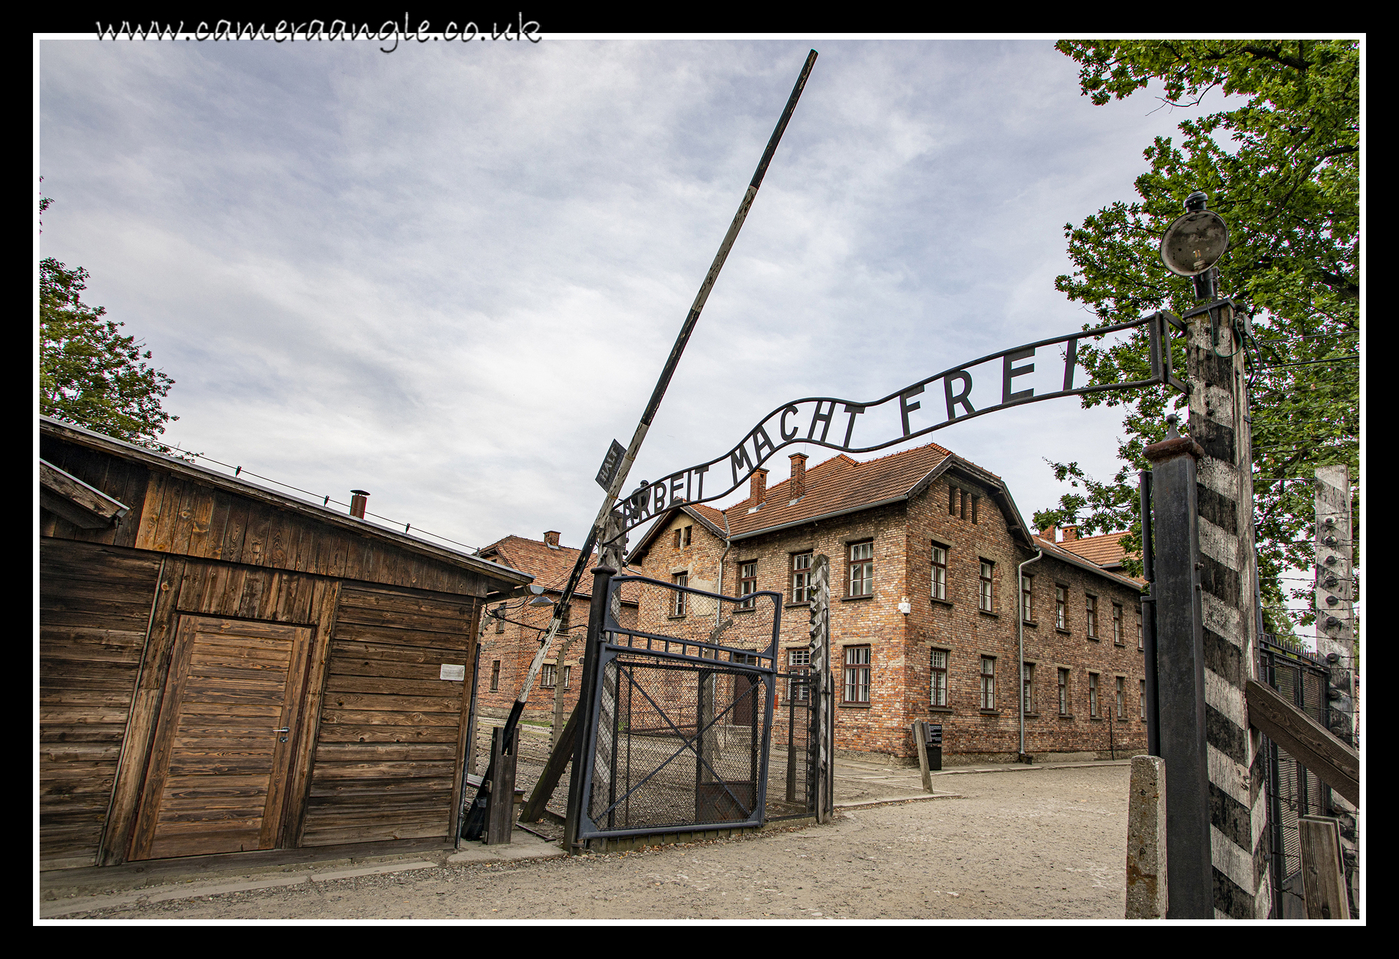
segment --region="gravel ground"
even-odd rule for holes
[[[770,920],[1121,919],[1124,913],[1125,858],[1128,764],[1119,762],[1076,766],[1015,767],[1001,771],[938,776],[938,798],[873,805],[846,805],[828,826],[772,827],[744,839],[674,845],[622,853],[502,862],[448,863],[445,854],[424,856],[391,872],[335,878],[313,872],[309,881],[189,897],[127,896],[128,902],[62,916],[66,920],[316,920]],[[917,772],[872,766],[846,768],[838,785],[838,802],[859,803],[862,797],[916,793]],[[50,888],[44,895],[61,899],[64,892]]]

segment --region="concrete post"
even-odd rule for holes
[[[1316,578],[1315,597],[1317,650],[1329,666],[1326,724],[1332,733],[1349,745],[1356,745],[1355,679],[1356,675],[1352,571],[1353,551],[1350,477],[1347,465],[1333,465],[1315,469],[1316,550]],[[1355,888],[1354,875],[1358,857],[1358,819],[1355,807],[1333,790],[1330,804],[1339,826],[1340,848],[1351,891]]]
[[[1166,826],[1166,776],[1164,761],[1155,756],[1137,756],[1132,759],[1129,792],[1127,859],[1126,919],[1162,919],[1167,917],[1168,899]]]

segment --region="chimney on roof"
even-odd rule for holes
[[[1057,542],[1057,525],[1051,525],[1038,533],[1039,537],[1049,542],[1053,543]]]
[[[791,465],[791,474],[789,486],[790,490],[790,498],[793,502],[803,496],[806,490],[805,484],[806,464],[808,457],[805,453],[796,453],[790,455]]]
[[[547,547],[551,549],[560,549],[560,544],[559,540],[560,536],[560,531],[546,531],[544,534],[544,542]]]
[[[356,489],[351,491],[352,495],[352,500],[350,506],[350,516],[362,519],[365,517],[367,499],[370,494],[367,491]]]
[[[769,470],[760,467],[752,473],[750,484],[750,500],[754,507],[760,506],[764,501],[766,494],[766,481]]]
[[[1064,526],[1062,529],[1063,537],[1062,541],[1065,542],[1073,541],[1077,539],[1077,526]]]

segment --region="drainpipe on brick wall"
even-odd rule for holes
[[[1017,691],[1019,722],[1019,745],[1017,761],[1027,763],[1025,738],[1024,659],[1024,633],[1025,611],[1023,607],[1024,589],[1024,568],[1043,557],[1043,549],[1037,549],[1036,555],[1018,566],[1017,612],[1019,647],[1019,679]]]

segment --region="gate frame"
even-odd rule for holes
[[[616,570],[599,564],[595,569],[584,661],[583,682],[579,705],[587,721],[576,742],[564,842],[568,854],[578,854],[589,839],[609,839],[646,835],[760,827],[764,821],[773,714],[773,694],[776,688],[776,659],[780,636],[783,594],[769,590],[733,597],[640,576],[616,576]],[[692,663],[701,668],[723,667],[751,673],[765,680],[766,690],[762,696],[763,732],[760,748],[761,768],[755,783],[755,802],[752,815],[746,820],[620,829],[600,829],[587,815],[593,787],[593,760],[597,744],[600,709],[600,676],[606,664],[629,652],[641,651],[680,663]],[[739,650],[716,643],[684,639],[624,627],[617,621],[609,600],[615,584],[637,582],[734,603],[766,596],[773,601],[772,635],[763,650]],[[618,633],[647,640],[645,647],[613,643],[607,638]],[[757,660],[756,664],[718,660],[719,651],[742,653]],[[716,659],[683,653],[686,647],[715,651]],[[693,743],[706,730],[697,724],[695,737],[687,740],[678,755],[686,749],[694,750]],[[681,652],[653,648],[652,642],[681,645]]]

